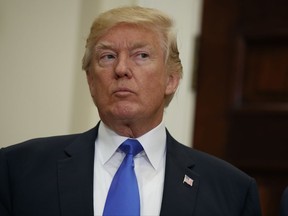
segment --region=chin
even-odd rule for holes
[[[128,104],[118,104],[117,106],[113,106],[112,109],[110,109],[109,115],[114,117],[116,119],[130,119],[136,116],[140,113],[138,108],[134,105]]]
[[[111,115],[113,115],[115,119],[121,120],[125,120],[123,121],[127,120],[127,121],[135,119],[140,116],[138,115],[140,114],[137,114],[133,112],[118,112],[113,114]]]

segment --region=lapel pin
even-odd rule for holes
[[[194,185],[193,184],[193,179],[186,175],[185,174],[183,181],[183,183],[185,183],[189,185],[190,186]]]

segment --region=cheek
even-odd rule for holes
[[[160,99],[164,98],[166,89],[166,79],[162,76],[159,75],[157,76],[156,77],[154,73],[154,77],[153,75],[148,77],[145,82],[147,83],[141,88],[146,92],[146,96],[148,99],[158,100],[162,100]]]
[[[87,76],[89,86],[92,97],[96,99],[96,97],[99,97],[99,95],[103,94],[107,88],[108,84],[108,77],[105,76],[107,73],[100,71],[97,72],[93,71],[93,72],[91,75]]]

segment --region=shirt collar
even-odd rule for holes
[[[148,132],[137,139],[141,144],[149,161],[154,169],[158,169],[159,165],[165,154],[166,150],[166,132],[165,127],[162,121],[160,124]],[[116,133],[107,126],[101,121],[100,123],[97,141],[98,144],[97,147],[101,153],[101,162],[104,164],[114,155],[118,148],[128,137],[121,136]]]

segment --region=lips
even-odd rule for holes
[[[132,94],[135,94],[135,92],[130,89],[125,87],[126,88],[117,88],[114,92],[113,90],[113,95],[120,97],[124,97],[128,96]]]

